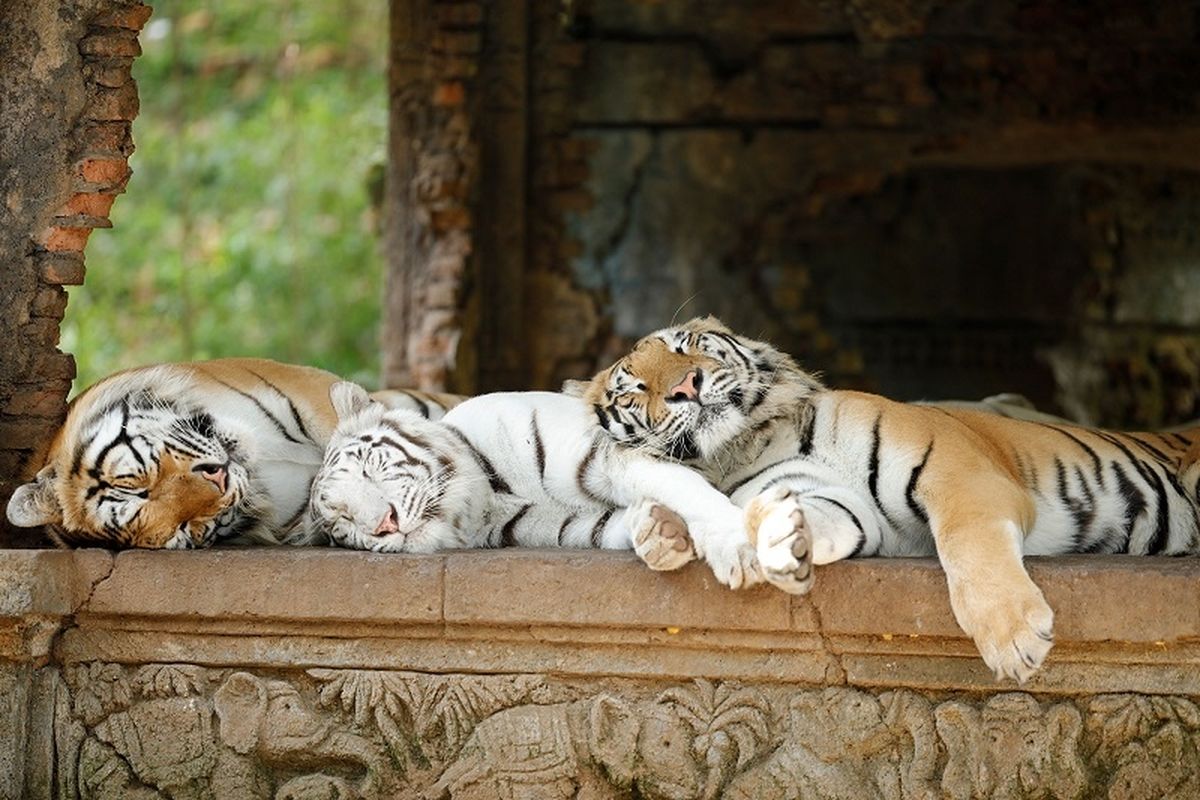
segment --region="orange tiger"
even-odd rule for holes
[[[306,543],[299,522],[307,505],[309,488],[337,420],[328,393],[339,377],[322,370],[261,359],[231,358],[203,362],[156,365],[121,371],[98,382],[72,401],[64,424],[53,439],[35,477],[17,489],[7,506],[8,521],[22,527],[45,526],[60,545],[186,549],[226,540],[263,543]],[[438,418],[461,397],[395,391],[379,393],[381,402]]]
[[[566,387],[590,403],[600,426],[614,439],[696,467],[744,509],[748,534],[756,548],[764,578],[786,587],[804,567],[856,556],[939,556],[948,580],[954,615],[997,675],[1026,679],[1042,664],[1052,645],[1053,612],[1023,567],[1022,556],[1070,553],[1195,554],[1200,551],[1200,427],[1159,434],[1110,432],[1043,420],[1016,419],[972,409],[895,402],[869,393],[831,390],[773,346],[737,335],[711,317],[657,331],[639,341],[630,353],[586,383]]]

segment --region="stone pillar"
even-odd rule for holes
[[[384,238],[388,265],[382,331],[384,386],[473,389],[458,360],[464,325],[464,284],[476,245],[471,203],[478,184],[477,101],[474,91],[483,34],[484,7],[479,3],[443,3],[432,0],[392,0],[389,81],[390,124]]]
[[[136,35],[152,11],[144,3],[94,0],[31,0],[0,7],[0,84],[3,88],[4,121],[0,134],[0,305],[6,312],[0,316],[0,506],[39,457],[65,414],[65,400],[76,371],[73,357],[56,349],[67,298],[63,287],[84,282],[83,250],[92,229],[111,226],[108,217],[115,196],[123,191],[131,173],[126,160],[132,152],[131,122],[138,112],[137,90],[129,69],[140,50]],[[33,532],[5,529],[0,532],[0,545],[32,545],[43,541]]]

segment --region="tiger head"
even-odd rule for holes
[[[460,459],[465,446],[450,428],[407,409],[387,409],[354,383],[340,381],[331,388],[330,397],[339,421],[327,447],[324,462],[312,484],[307,519],[310,540],[329,538],[336,545],[354,549],[387,552],[427,553],[455,546],[459,536],[446,518],[448,511],[470,502],[471,487],[464,485]]]
[[[7,505],[8,521],[20,527],[45,526],[58,544],[122,548],[185,549],[205,546],[234,528],[256,501],[250,490],[247,453],[235,432],[220,427],[210,412],[194,402],[189,378],[166,365],[120,373],[101,381],[72,402],[65,422],[50,447],[44,466],[32,481],[18,487]]]
[[[586,383],[568,382],[564,391],[581,397],[592,406],[599,423],[614,440],[658,455],[682,461],[714,461],[759,425],[795,409],[800,399],[821,387],[819,380],[800,369],[790,357],[770,345],[734,334],[714,317],[707,317],[653,332],[637,342],[630,353]]]

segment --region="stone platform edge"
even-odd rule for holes
[[[186,662],[211,666],[400,669],[428,672],[519,673],[670,679],[698,677],[802,684],[984,691],[1016,687],[993,679],[953,619],[941,568],[933,559],[863,559],[821,567],[812,593],[796,598],[767,587],[735,592],[719,585],[701,564],[668,574],[649,572],[631,553],[539,550],[468,551],[416,556],[309,549],[249,548],[188,552],[0,550],[0,659],[38,666],[98,661],[134,664]],[[1056,645],[1045,668],[1022,689],[1036,693],[1071,694],[1132,691],[1155,694],[1200,694],[1200,560],[1093,556],[1028,560],[1030,572],[1056,612]]]

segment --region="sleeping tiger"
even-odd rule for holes
[[[337,420],[328,399],[329,388],[340,379],[323,370],[260,359],[232,358],[205,362],[157,365],[127,370],[101,380],[72,401],[64,424],[52,441],[36,478],[18,488],[7,505],[9,522],[22,527],[46,526],[59,545],[183,549],[206,546],[224,540],[273,544],[294,541],[294,530],[307,504],[309,486]],[[436,418],[461,398],[412,392],[386,392],[383,399]]]
[[[742,529],[742,512],[693,470],[629,450],[607,440],[592,420],[589,408],[577,399],[548,392],[499,393],[472,398],[453,409],[438,423],[406,411],[385,409],[352,383],[334,385],[331,398],[340,420],[312,489],[308,521],[311,539],[327,535],[337,546],[385,552],[427,553],[450,548],[508,546],[512,545],[633,549],[654,569],[674,569],[697,555],[707,561],[720,581],[735,587],[758,581],[754,552]]]
[[[866,393],[830,390],[774,347],[736,335],[712,317],[657,331],[640,340],[630,353],[589,382],[566,387],[590,404],[602,428],[618,442],[695,466],[747,512],[747,529],[769,582],[780,566],[795,574],[797,557],[821,564],[855,556],[938,556],[946,572],[954,615],[998,677],[1026,679],[1041,665],[1051,647],[1053,613],[1022,565],[1022,556],[1070,553],[1193,554],[1200,551],[1200,468],[1196,467],[1200,428],[1163,434],[1121,433],[1005,417],[984,411],[900,403]]]

